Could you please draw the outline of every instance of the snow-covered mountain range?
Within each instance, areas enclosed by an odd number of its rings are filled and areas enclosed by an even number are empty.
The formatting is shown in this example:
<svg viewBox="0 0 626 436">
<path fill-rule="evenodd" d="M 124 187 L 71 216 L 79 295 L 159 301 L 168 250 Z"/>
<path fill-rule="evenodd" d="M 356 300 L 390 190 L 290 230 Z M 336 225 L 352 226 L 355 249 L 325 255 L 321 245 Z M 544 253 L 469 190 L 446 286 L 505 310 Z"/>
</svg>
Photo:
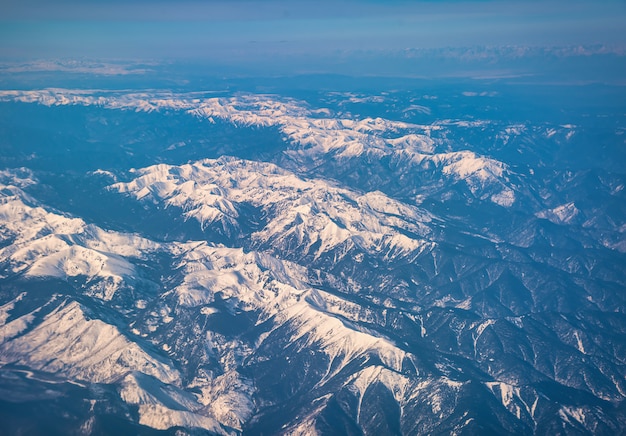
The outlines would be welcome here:
<svg viewBox="0 0 626 436">
<path fill-rule="evenodd" d="M 45 147 L 15 151 L 22 136 L 18 127 L 5 125 L 7 158 L 33 163 L 29 168 L 5 167 L 0 176 L 0 391 L 17 393 L 2 398 L 2 416 L 16 432 L 29 426 L 27 417 L 43 404 L 54 431 L 89 433 L 172 431 L 226 434 L 610 434 L 626 429 L 626 284 L 624 174 L 550 167 L 548 152 L 529 139 L 567 143 L 581 127 L 565 125 L 553 127 L 445 120 L 421 123 L 349 114 L 338 104 L 320 108 L 301 99 L 264 95 L 49 89 L 0 92 L 1 105 L 17 112 L 35 110 L 60 116 L 51 128 L 37 111 L 29 122 L 53 138 L 58 134 L 69 147 L 99 147 L 96 125 L 121 135 L 119 147 L 106 149 L 111 157 L 88 171 L 61 171 L 47 161 Z M 191 123 L 200 133 L 235 128 L 228 142 L 272 140 L 277 143 L 258 145 L 257 158 L 221 144 L 202 143 L 200 160 L 190 153 L 189 137 L 199 134 L 175 123 Z M 531 150 L 544 159 L 535 166 L 503 161 L 485 152 L 487 148 L 457 141 L 462 134 L 472 138 L 488 134 L 483 140 Z M 169 136 L 150 165 L 131 169 L 125 162 L 151 153 L 160 131 Z M 139 126 L 130 137 L 120 133 L 131 113 Z M 77 122 L 90 116 L 85 139 Z M 182 152 L 177 162 L 160 157 Z"/>
<path fill-rule="evenodd" d="M 352 159 L 363 165 L 362 160 L 391 160 L 401 173 L 437 171 L 438 176 L 448 177 L 452 180 L 463 180 L 475 195 L 490 195 L 492 202 L 507 206 L 515 201 L 514 189 L 508 183 L 508 165 L 487 157 L 477 155 L 470 150 L 436 152 L 437 147 L 430 135 L 430 131 L 441 129 L 440 125 L 426 126 L 377 118 L 367 118 L 359 120 L 337 118 L 327 109 L 310 109 L 305 103 L 289 99 L 277 99 L 272 96 L 245 95 L 226 98 L 215 97 L 203 98 L 202 94 L 142 93 L 117 94 L 103 91 L 81 91 L 57 89 L 36 91 L 0 91 L 0 100 L 41 104 L 49 106 L 79 105 L 150 112 L 155 111 L 184 111 L 212 122 L 219 118 L 240 126 L 277 127 L 291 144 L 284 154 L 285 158 L 293 161 L 285 165 L 289 168 L 314 167 L 319 166 L 321 162 L 338 161 L 338 165 L 347 166 Z"/>
</svg>

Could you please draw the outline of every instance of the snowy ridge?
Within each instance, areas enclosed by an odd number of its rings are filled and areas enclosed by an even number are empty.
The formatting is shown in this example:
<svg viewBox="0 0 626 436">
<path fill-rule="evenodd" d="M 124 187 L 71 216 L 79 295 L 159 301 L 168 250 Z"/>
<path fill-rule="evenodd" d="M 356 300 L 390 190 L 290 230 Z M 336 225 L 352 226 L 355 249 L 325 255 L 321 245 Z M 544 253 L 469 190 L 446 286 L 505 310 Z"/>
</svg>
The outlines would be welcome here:
<svg viewBox="0 0 626 436">
<path fill-rule="evenodd" d="M 504 163 L 467 151 L 444 153 L 435 153 L 438 144 L 430 137 L 430 131 L 442 129 L 442 125 L 424 126 L 379 118 L 365 118 L 360 120 L 329 118 L 320 118 L 293 102 L 283 103 L 270 100 L 263 96 L 245 96 L 228 99 L 211 99 L 204 102 L 200 108 L 190 112 L 209 119 L 218 118 L 242 125 L 278 126 L 280 130 L 296 147 L 284 152 L 298 163 L 306 160 L 343 159 L 354 158 L 364 155 L 379 159 L 388 156 L 393 160 L 400 159 L 411 162 L 418 168 L 433 165 L 441 169 L 443 175 L 466 181 L 472 191 L 476 192 L 489 182 L 502 186 L 502 192 L 491 197 L 492 201 L 504 206 L 510 206 L 514 200 L 513 191 L 505 185 L 508 168 Z"/>
<path fill-rule="evenodd" d="M 161 360 L 149 355 L 136 344 L 130 341 L 114 326 L 105 323 L 97 319 L 89 319 L 81 305 L 74 301 L 67 301 L 60 305 L 31 330 L 22 335 L 3 342 L 0 348 L 2 359 L 5 363 L 18 363 L 36 369 L 66 376 L 72 379 L 108 383 L 116 381 L 131 370 L 139 371 L 158 378 L 167 383 L 179 383 L 179 374 L 173 367 Z"/>
<path fill-rule="evenodd" d="M 288 301 L 296 302 L 304 291 L 306 277 L 303 268 L 289 262 L 281 261 L 259 253 L 246 253 L 242 250 L 222 247 L 212 247 L 205 243 L 190 242 L 186 244 L 177 244 L 172 251 L 184 253 L 177 260 L 178 271 L 181 275 L 181 283 L 170 291 L 175 294 L 179 305 L 186 307 L 194 307 L 214 303 L 216 294 L 220 294 L 222 299 L 234 298 L 241 309 L 260 309 L 267 311 L 275 307 L 284 307 Z M 274 273 L 274 267 L 279 271 Z"/>
<path fill-rule="evenodd" d="M 452 152 L 429 155 L 407 149 L 402 149 L 396 153 L 395 157 L 401 165 L 409 164 L 414 167 L 427 169 L 438 168 L 443 175 L 448 175 L 459 180 L 464 180 L 473 195 L 483 198 L 483 192 L 495 192 L 487 196 L 492 202 L 505 207 L 511 206 L 515 201 L 516 197 L 515 192 L 511 186 L 507 175 L 509 171 L 507 165 L 494 159 L 483 157 L 469 151 Z"/>
<path fill-rule="evenodd" d="M 382 370 L 368 376 L 367 381 L 380 381 L 392 390 L 406 383 L 406 377 L 401 374 L 405 361 L 413 361 L 414 357 L 377 333 L 359 326 L 359 321 L 368 321 L 352 310 L 354 306 L 338 297 L 310 288 L 306 283 L 306 271 L 303 267 L 259 253 L 246 253 L 240 250 L 195 243 L 177 244 L 173 252 L 180 252 L 180 270 L 182 283 L 159 298 L 169 307 L 172 296 L 177 306 L 177 311 L 200 306 L 205 324 L 213 316 L 224 310 L 234 313 L 258 313 L 254 327 L 262 331 L 253 344 L 239 338 L 227 338 L 216 332 L 207 332 L 205 340 L 220 363 L 224 373 L 214 378 L 196 377 L 189 385 L 202 390 L 196 401 L 206 406 L 200 415 L 214 417 L 219 423 L 238 430 L 254 412 L 254 406 L 251 399 L 254 393 L 251 382 L 237 370 L 249 359 L 266 359 L 263 349 L 271 346 L 277 336 L 287 343 L 290 350 L 314 350 L 327 356 L 327 370 L 317 379 L 317 386 L 323 390 L 325 385 L 333 382 L 347 365 L 359 360 L 380 362 L 378 367 Z M 156 406 L 141 406 L 147 415 L 142 422 L 149 422 Z M 175 324 L 169 328 L 176 329 L 177 317 L 170 321 L 165 316 L 162 322 Z M 353 321 L 347 321 L 344 316 L 351 312 Z M 332 307 L 343 307 L 341 311 Z"/>
<path fill-rule="evenodd" d="M 221 424 L 233 429 L 240 431 L 246 422 L 253 416 L 255 409 L 255 405 L 253 399 L 255 392 L 255 388 L 253 382 L 246 378 L 242 377 L 240 372 L 236 370 L 232 370 L 208 380 L 202 380 L 198 385 L 201 393 L 198 397 L 198 402 L 204 406 L 203 409 L 208 416 L 212 416 Z"/>
<path fill-rule="evenodd" d="M 494 394 L 498 399 L 498 396 L 503 406 L 505 407 L 519 419 L 521 418 L 523 413 L 529 413 L 532 418 L 532 408 L 522 400 L 520 388 L 504 382 L 487 382 L 486 385 Z"/>
<path fill-rule="evenodd" d="M 289 343 L 301 350 L 319 348 L 331 357 L 332 365 L 325 377 L 321 379 L 320 383 L 324 382 L 335 375 L 351 361 L 361 357 L 367 357 L 370 352 L 380 358 L 385 367 L 397 372 L 401 372 L 403 362 L 409 355 L 387 339 L 357 330 L 355 326 L 335 317 L 319 311 L 307 303 L 298 303 L 279 315 L 280 324 L 288 322 L 292 332 Z"/>
<path fill-rule="evenodd" d="M 30 198 L 15 186 L 3 185 L 0 194 L 0 226 L 3 238 L 11 241 L 10 245 L 0 249 L 0 262 L 9 263 L 13 274 L 23 273 L 29 276 L 57 277 L 63 279 L 80 276 L 85 277 L 94 294 L 105 300 L 110 300 L 118 288 L 125 282 L 133 283 L 135 274 L 135 266 L 124 257 L 141 257 L 147 252 L 155 250 L 158 245 L 138 236 L 105 231 L 95 226 L 86 224 L 83 220 L 52 213 L 39 206 L 26 204 L 22 198 Z"/>
<path fill-rule="evenodd" d="M 158 165 L 137 171 L 138 177 L 131 182 L 114 184 L 111 188 L 123 193 L 129 193 L 139 199 L 150 198 L 183 208 L 186 216 L 198 220 L 203 227 L 215 224 L 229 233 L 241 232 L 236 221 L 238 205 L 245 203 L 261 208 L 268 218 L 265 226 L 250 236 L 257 246 L 286 247 L 285 253 L 296 249 L 301 255 L 311 254 L 317 258 L 323 253 L 338 249 L 339 259 L 354 247 L 390 260 L 397 257 L 414 256 L 433 247 L 433 243 L 424 239 L 430 233 L 427 225 L 432 219 L 428 214 L 389 198 L 380 193 L 360 194 L 334 186 L 322 180 L 304 180 L 272 164 L 247 161 L 230 158 L 222 158 L 215 160 L 206 160 L 180 166 Z"/>
<path fill-rule="evenodd" d="M 136 306 L 150 315 L 145 325 L 130 323 L 132 334 L 159 346 L 170 356 L 176 356 L 176 349 L 150 336 L 159 329 L 189 327 L 178 325 L 178 317 L 186 311 L 199 308 L 204 322 L 224 310 L 256 314 L 255 327 L 265 330 L 253 344 L 234 338 L 227 338 L 216 332 L 207 332 L 206 339 L 212 346 L 223 372 L 215 378 L 197 376 L 186 384 L 168 359 L 148 352 L 115 326 L 95 317 L 80 303 L 68 298 L 63 301 L 56 295 L 40 309 L 17 316 L 13 315 L 16 305 L 28 295 L 22 294 L 0 308 L 2 339 L 0 354 L 3 364 L 14 363 L 80 381 L 118 384 L 121 399 L 139 407 L 139 422 L 159 430 L 174 426 L 199 427 L 222 435 L 241 428 L 254 412 L 254 390 L 249 380 L 237 372 L 245 360 L 255 356 L 276 331 L 291 336 L 290 342 L 300 349 L 314 349 L 327 355 L 328 370 L 317 382 L 321 386 L 330 382 L 351 362 L 374 358 L 385 371 L 368 376 L 367 380 L 379 380 L 395 389 L 405 361 L 415 358 L 382 335 L 359 324 L 364 320 L 354 305 L 337 296 L 313 289 L 308 283 L 308 270 L 294 263 L 281 260 L 264 253 L 246 253 L 241 249 L 212 246 L 205 242 L 159 244 L 134 235 L 106 231 L 77 219 L 48 212 L 42 207 L 26 205 L 21 197 L 26 196 L 20 188 L 5 187 L 0 211 L 15 242 L 2 250 L 3 260 L 14 265 L 14 273 L 64 278 L 79 274 L 92 278 L 126 277 L 137 269 L 127 258 L 145 258 L 147 253 L 158 251 L 169 254 L 174 260 L 174 286 L 157 296 L 158 305 L 137 302 Z M 413 208 L 401 205 L 377 192 L 351 200 L 353 204 L 363 204 L 376 228 L 387 225 L 373 219 L 385 211 L 389 225 L 403 224 L 401 214 L 412 214 L 416 222 L 404 224 L 420 230 L 422 216 Z M 296 183 L 293 188 L 314 191 L 315 184 L 303 181 L 275 167 L 269 168 L 275 177 Z M 271 194 L 258 186 L 281 183 L 249 173 L 250 188 L 262 199 Z M 109 282 L 109 293 L 102 296 L 87 289 L 85 295 L 110 300 L 124 284 L 120 281 Z M 333 196 L 350 198 L 353 193 L 329 189 Z M 246 163 L 226 160 L 236 167 L 246 167 Z M 188 386 L 200 391 L 195 394 L 189 393 Z M 230 174 L 218 171 L 226 179 Z"/>
<path fill-rule="evenodd" d="M 353 314 L 354 305 L 338 297 L 310 288 L 306 283 L 305 269 L 290 262 L 281 261 L 262 254 L 244 252 L 240 249 L 216 247 L 196 243 L 187 250 L 181 260 L 184 269 L 183 282 L 171 291 L 175 293 L 180 304 L 189 306 L 210 305 L 215 302 L 216 295 L 220 293 L 220 299 L 233 301 L 237 310 L 258 311 L 257 325 L 271 319 L 275 329 L 288 326 L 292 339 L 288 342 L 302 349 L 315 348 L 332 355 L 332 359 L 336 365 L 340 360 L 335 361 L 340 355 L 343 363 L 337 366 L 337 372 L 350 361 L 374 352 L 385 365 L 395 371 L 401 372 L 403 361 L 408 355 L 389 340 L 371 331 L 357 327 L 357 323 L 367 320 Z M 337 318 L 347 314 L 352 311 L 353 322 Z M 343 311 L 331 308 L 344 307 Z M 285 273 L 290 276 L 286 281 Z"/>
<path fill-rule="evenodd" d="M 368 319 L 361 316 L 354 304 L 335 296 L 306 286 L 303 268 L 291 263 L 274 259 L 266 255 L 248 254 L 238 250 L 200 244 L 195 246 L 187 245 L 181 263 L 185 265 L 183 284 L 172 291 L 181 304 L 196 304 L 212 307 L 219 293 L 221 301 L 228 301 L 229 311 L 259 312 L 255 327 L 264 330 L 252 347 L 239 339 L 227 340 L 217 333 L 208 334 L 207 339 L 216 352 L 225 371 L 223 375 L 210 381 L 196 380 L 191 384 L 200 387 L 202 394 L 198 401 L 211 406 L 207 410 L 223 424 L 238 429 L 251 413 L 252 406 L 246 406 L 252 391 L 249 381 L 235 369 L 250 359 L 266 359 L 263 349 L 272 347 L 277 338 L 284 344 L 287 359 L 299 353 L 306 355 L 309 350 L 326 355 L 327 369 L 316 377 L 316 388 L 322 392 L 342 378 L 346 367 L 355 362 L 363 362 L 364 370 L 345 380 L 345 387 L 355 386 L 364 393 L 369 384 L 380 383 L 390 390 L 401 404 L 407 404 L 410 398 L 410 378 L 403 373 L 406 363 L 411 361 L 414 367 L 416 358 L 379 334 L 359 325 Z M 319 408 L 310 414 L 311 423 L 332 395 L 319 399 Z M 313 431 L 312 425 L 304 426 L 300 421 L 291 431 Z M 209 318 L 222 309 L 201 310 Z M 292 277 L 286 281 L 284 273 Z"/>
<path fill-rule="evenodd" d="M 414 395 L 411 389 L 415 387 L 409 377 L 405 376 L 400 373 L 378 365 L 373 365 L 367 367 L 354 375 L 351 383 L 358 391 L 361 400 L 368 389 L 378 381 L 387 387 L 401 407 L 406 405 L 409 399 L 410 395 Z M 360 409 L 357 414 L 360 419 Z"/>
<path fill-rule="evenodd" d="M 18 303 L 26 297 L 27 293 L 23 292 L 0 308 L 1 318 L 0 332 L 2 339 L 2 344 L 16 337 L 29 328 L 33 322 L 37 314 L 41 311 L 41 307 L 19 317 L 12 319 L 11 314 L 15 307 L 16 303 Z M 54 295 L 50 302 L 55 300 Z"/>
<path fill-rule="evenodd" d="M 52 311 L 43 317 L 39 314 L 43 308 L 15 317 L 12 313 L 19 302 L 28 295 L 24 293 L 0 308 L 1 331 L 0 358 L 3 364 L 15 363 L 75 380 L 96 383 L 121 383 L 120 394 L 123 400 L 139 407 L 140 423 L 159 429 L 167 429 L 173 426 L 200 427 L 215 433 L 229 434 L 212 415 L 211 407 L 198 401 L 196 396 L 184 390 L 178 370 L 166 359 L 148 352 L 120 331 L 118 327 L 96 318 L 77 302 L 70 300 L 59 303 L 57 295 L 42 307 L 52 307 Z M 2 190 L 10 194 L 3 197 L 1 213 L 6 222 L 1 225 L 10 231 L 14 242 L 3 250 L 4 260 L 14 265 L 14 273 L 21 273 L 25 276 L 41 276 L 65 278 L 81 274 L 91 279 L 100 278 L 83 293 L 90 296 L 110 300 L 129 279 L 126 275 L 135 273 L 135 267 L 124 257 L 145 258 L 147 254 L 158 251 L 178 256 L 203 243 L 163 245 L 133 235 L 106 231 L 82 221 L 47 212 L 44 208 L 27 206 L 21 199 L 25 194 L 17 187 L 6 187 Z M 165 324 L 173 320 L 165 318 L 160 321 Z M 257 258 L 250 255 L 251 262 Z"/>
<path fill-rule="evenodd" d="M 129 404 L 133 404 L 139 406 L 139 423 L 157 429 L 166 430 L 175 426 L 180 426 L 190 428 L 201 428 L 220 435 L 234 433 L 227 431 L 214 419 L 206 415 L 203 406 L 197 402 L 196 396 L 174 386 L 161 383 L 156 379 L 139 372 L 133 372 L 125 377 L 121 382 L 122 386 L 120 393 L 121 397 Z"/>
<path fill-rule="evenodd" d="M 161 322 L 173 324 L 167 328 L 178 329 L 176 311 L 200 308 L 201 323 L 225 310 L 232 314 L 245 313 L 257 313 L 254 328 L 262 331 L 253 344 L 239 338 L 227 338 L 217 332 L 207 332 L 205 340 L 222 367 L 223 374 L 209 379 L 199 374 L 189 385 L 201 389 L 197 401 L 206 405 L 202 416 L 212 416 L 223 425 L 238 429 L 253 413 L 254 407 L 250 400 L 254 391 L 249 380 L 237 370 L 249 359 L 266 359 L 264 349 L 273 347 L 274 340 L 287 341 L 289 357 L 293 351 L 315 350 L 326 355 L 327 370 L 316 379 L 317 387 L 321 390 L 335 382 L 345 367 L 357 361 L 378 362 L 377 369 L 359 382 L 365 390 L 363 383 L 378 381 L 401 397 L 407 396 L 400 386 L 407 386 L 407 376 L 402 374 L 406 362 L 414 362 L 415 358 L 388 339 L 360 324 L 368 321 L 353 304 L 339 297 L 310 287 L 307 283 L 307 270 L 301 266 L 260 253 L 246 253 L 240 249 L 211 246 L 205 243 L 191 242 L 175 245 L 171 251 L 177 256 L 181 283 L 159 297 L 163 303 L 160 307 L 176 307 L 172 313 L 163 317 Z M 171 314 L 174 320 L 167 320 Z"/>
<path fill-rule="evenodd" d="M 0 91 L 0 101 L 15 101 L 48 105 L 94 105 L 109 108 L 148 112 L 157 111 L 184 111 L 194 116 L 205 118 L 213 122 L 218 119 L 244 126 L 277 127 L 292 145 L 283 152 L 300 166 L 306 161 L 318 162 L 324 159 L 352 159 L 364 155 L 377 159 L 385 157 L 412 162 L 416 170 L 432 165 L 441 169 L 443 176 L 465 181 L 474 194 L 488 184 L 493 184 L 499 190 L 487 198 L 503 206 L 510 206 L 516 199 L 506 177 L 510 170 L 504 163 L 466 151 L 447 153 L 435 153 L 438 145 L 430 136 L 431 131 L 444 128 L 445 123 L 429 126 L 424 126 L 379 118 L 349 119 L 331 118 L 327 109 L 314 110 L 302 102 L 265 95 L 241 95 L 234 97 L 207 97 L 201 93 L 179 94 L 167 92 L 117 93 L 94 90 L 46 89 L 31 91 Z"/>
<path fill-rule="evenodd" d="M 580 211 L 573 202 L 571 202 L 556 207 L 552 209 L 541 211 L 535 214 L 540 218 L 546 219 L 556 224 L 570 224 L 576 221 L 580 217 L 581 213 Z"/>
</svg>

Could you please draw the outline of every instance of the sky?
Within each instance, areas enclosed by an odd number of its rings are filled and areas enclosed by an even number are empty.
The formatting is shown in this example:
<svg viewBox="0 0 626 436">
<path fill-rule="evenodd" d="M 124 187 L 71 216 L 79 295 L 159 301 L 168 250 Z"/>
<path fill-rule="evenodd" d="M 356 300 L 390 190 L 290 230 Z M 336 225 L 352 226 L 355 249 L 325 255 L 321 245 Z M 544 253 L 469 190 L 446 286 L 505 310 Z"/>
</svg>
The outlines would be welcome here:
<svg viewBox="0 0 626 436">
<path fill-rule="evenodd" d="M 149 0 L 0 0 L 0 59 L 44 59 L 63 58 L 171 60 L 182 59 L 201 59 L 219 62 L 266 62 L 271 59 L 326 59 L 361 52 L 389 53 L 410 49 L 509 45 L 530 46 L 603 45 L 626 47 L 626 0 L 546 0 L 492 0 L 474 1 L 452 0 L 429 1 L 329 0 L 306 1 L 266 0 L 185 0 L 179 1 Z"/>
</svg>

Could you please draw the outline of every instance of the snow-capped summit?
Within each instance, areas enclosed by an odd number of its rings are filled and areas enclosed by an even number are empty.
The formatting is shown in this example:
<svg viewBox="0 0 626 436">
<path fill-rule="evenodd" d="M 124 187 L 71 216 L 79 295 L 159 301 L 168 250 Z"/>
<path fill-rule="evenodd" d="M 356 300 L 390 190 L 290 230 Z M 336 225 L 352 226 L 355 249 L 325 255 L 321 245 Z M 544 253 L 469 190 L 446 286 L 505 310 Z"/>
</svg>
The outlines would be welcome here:
<svg viewBox="0 0 626 436">
<path fill-rule="evenodd" d="M 271 248 L 286 255 L 293 252 L 296 257 L 311 255 L 316 258 L 327 252 L 337 252 L 337 256 L 343 256 L 354 247 L 372 255 L 391 259 L 397 256 L 414 256 L 433 247 L 433 243 L 428 241 L 430 215 L 416 208 L 402 204 L 380 193 L 363 194 L 338 187 L 325 181 L 303 179 L 272 164 L 228 158 L 222 158 L 215 160 L 206 160 L 179 166 L 159 165 L 136 171 L 137 178 L 127 183 L 116 183 L 110 187 L 123 193 L 129 193 L 139 199 L 150 199 L 181 208 L 185 216 L 199 221 L 203 227 L 217 226 L 219 230 L 231 235 L 243 235 L 238 220 L 240 207 L 250 205 L 261 210 L 263 221 L 250 236 L 253 246 Z"/>
</svg>

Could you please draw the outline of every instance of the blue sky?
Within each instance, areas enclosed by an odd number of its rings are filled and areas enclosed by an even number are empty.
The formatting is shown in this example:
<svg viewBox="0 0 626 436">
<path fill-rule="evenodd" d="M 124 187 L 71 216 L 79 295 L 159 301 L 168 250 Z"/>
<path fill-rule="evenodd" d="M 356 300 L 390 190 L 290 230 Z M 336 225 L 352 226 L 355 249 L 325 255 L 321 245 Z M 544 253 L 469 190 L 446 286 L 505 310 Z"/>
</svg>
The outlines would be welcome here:
<svg viewBox="0 0 626 436">
<path fill-rule="evenodd" d="M 587 1 L 490 0 L 476 1 L 449 0 L 435 1 L 310 1 L 256 0 L 206 1 L 88 0 L 0 0 L 0 59 L 64 58 L 83 57 L 98 59 L 202 59 L 227 62 L 261 62 L 269 59 L 330 57 L 362 50 L 386 52 L 426 48 L 512 45 L 539 46 L 602 44 L 613 46 L 626 46 L 626 0 Z"/>
</svg>

